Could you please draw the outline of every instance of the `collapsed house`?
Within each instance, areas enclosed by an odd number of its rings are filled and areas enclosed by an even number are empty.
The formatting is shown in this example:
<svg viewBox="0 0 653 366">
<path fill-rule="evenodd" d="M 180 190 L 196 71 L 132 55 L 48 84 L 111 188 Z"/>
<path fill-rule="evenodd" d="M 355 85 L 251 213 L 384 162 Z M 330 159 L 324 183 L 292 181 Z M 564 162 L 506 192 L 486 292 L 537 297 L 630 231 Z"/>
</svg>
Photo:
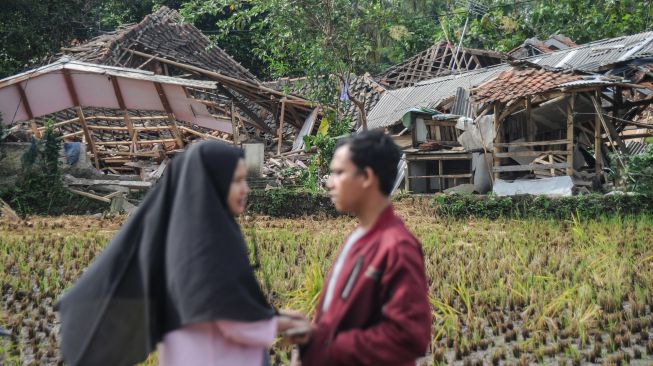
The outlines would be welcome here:
<svg viewBox="0 0 653 366">
<path fill-rule="evenodd" d="M 84 141 L 96 169 L 104 168 L 115 173 L 125 171 L 134 172 L 135 166 L 124 165 L 136 158 L 143 158 L 163 160 L 167 152 L 171 152 L 182 148 L 194 138 L 209 138 L 222 140 L 224 135 L 232 129 L 232 124 L 213 117 L 202 102 L 191 97 L 190 90 L 211 92 L 217 88 L 214 82 L 190 80 L 159 75 L 146 71 L 91 64 L 64 58 L 56 62 L 33 70 L 0 80 L 0 111 L 3 117 L 3 123 L 12 126 L 15 134 L 22 128 L 39 139 L 48 123 L 59 132 L 65 142 Z"/>
<path fill-rule="evenodd" d="M 149 69 L 158 74 L 187 78 L 212 81 L 216 83 L 216 91 L 212 93 L 198 93 L 197 97 L 202 99 L 213 115 L 228 122 L 233 119 L 239 123 L 240 129 L 232 132 L 238 135 L 238 142 L 250 139 L 267 141 L 269 146 L 276 140 L 291 144 L 297 131 L 302 128 L 305 120 L 316 107 L 312 103 L 300 97 L 288 94 L 266 87 L 250 72 L 206 37 L 201 31 L 191 24 L 183 23 L 177 11 L 162 6 L 158 11 L 145 17 L 140 23 L 121 28 L 111 33 L 103 35 L 79 46 L 61 49 L 64 53 L 75 59 L 87 62 L 138 69 Z"/>
<path fill-rule="evenodd" d="M 496 193 L 533 193 L 550 192 L 552 187 L 561 188 L 561 194 L 571 194 L 573 185 L 578 190 L 597 188 L 605 181 L 605 170 L 609 164 L 619 164 L 619 154 L 630 153 L 624 141 L 652 135 L 653 126 L 647 109 L 653 101 L 649 56 L 653 48 L 653 31 L 540 54 L 512 65 L 503 64 L 423 81 L 409 87 L 387 91 L 368 116 L 369 128 L 384 128 L 398 140 L 410 133 L 411 145 L 404 149 L 406 166 L 402 175 L 406 189 L 415 192 L 438 192 L 466 183 L 473 184 L 473 190 L 483 193 L 493 188 Z M 510 181 L 520 183 L 527 181 L 523 186 L 506 186 Z M 546 185 L 546 178 L 557 182 Z"/>
<path fill-rule="evenodd" d="M 62 49 L 63 57 L 53 63 L 3 80 L 3 86 L 13 86 L 9 97 L 1 99 L 4 123 L 14 126 L 21 123 L 29 125 L 28 131 L 38 138 L 50 119 L 66 141 L 83 141 L 97 169 L 119 174 L 140 173 L 142 165 L 151 165 L 151 159 L 173 154 L 197 138 L 211 138 L 233 143 L 263 143 L 266 149 L 280 154 L 293 148 L 298 140 L 297 136 L 305 125 L 313 125 L 318 112 L 317 106 L 301 97 L 266 87 L 249 71 L 214 44 L 192 24 L 183 23 L 175 10 L 163 7 L 137 24 L 130 24 L 81 44 Z M 59 79 L 41 88 L 40 82 L 47 79 Z M 102 83 L 102 75 L 106 75 L 110 83 Z M 152 81 L 151 85 L 143 86 L 144 79 Z M 48 105 L 47 113 L 43 114 L 42 105 Z M 158 152 L 152 152 L 153 144 L 157 144 Z M 52 97 L 66 95 L 68 100 Z M 87 84 L 100 87 L 100 89 L 88 88 Z M 179 85 L 173 91 L 169 85 Z"/>
</svg>

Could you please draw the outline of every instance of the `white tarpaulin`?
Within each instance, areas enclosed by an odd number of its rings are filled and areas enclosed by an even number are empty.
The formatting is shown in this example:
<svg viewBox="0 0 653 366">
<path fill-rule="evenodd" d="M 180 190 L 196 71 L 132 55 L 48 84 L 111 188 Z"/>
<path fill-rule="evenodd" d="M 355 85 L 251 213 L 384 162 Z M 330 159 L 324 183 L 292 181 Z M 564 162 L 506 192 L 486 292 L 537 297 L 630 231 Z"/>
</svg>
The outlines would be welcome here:
<svg viewBox="0 0 653 366">
<path fill-rule="evenodd" d="M 480 149 L 484 148 L 488 151 L 492 151 L 495 134 L 493 124 L 493 115 L 481 117 L 476 123 L 465 117 L 461 117 L 456 124 L 456 128 L 466 131 L 458 137 L 458 141 L 465 149 L 470 150 Z"/>
<path fill-rule="evenodd" d="M 572 194 L 573 182 L 570 176 L 558 176 L 560 177 L 555 177 L 540 179 L 516 180 L 512 182 L 503 181 L 499 179 L 494 182 L 493 193 L 499 196 L 508 196 L 529 194 L 530 195 L 543 195 L 551 197 L 571 196 Z"/>
</svg>

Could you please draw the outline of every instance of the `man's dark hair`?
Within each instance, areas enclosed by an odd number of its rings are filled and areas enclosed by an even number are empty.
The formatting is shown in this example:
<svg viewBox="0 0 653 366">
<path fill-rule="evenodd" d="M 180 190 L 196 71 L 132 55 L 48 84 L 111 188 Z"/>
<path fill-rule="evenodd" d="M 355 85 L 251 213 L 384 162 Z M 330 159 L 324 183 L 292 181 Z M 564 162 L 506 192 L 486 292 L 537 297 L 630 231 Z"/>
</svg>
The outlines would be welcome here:
<svg viewBox="0 0 653 366">
<path fill-rule="evenodd" d="M 390 195 L 398 172 L 398 165 L 401 155 L 399 148 L 390 137 L 380 130 L 372 130 L 353 135 L 339 141 L 336 147 L 348 146 L 351 154 L 351 159 L 361 173 L 366 167 L 370 167 L 379 178 L 379 184 L 381 192 L 388 196 Z"/>
</svg>

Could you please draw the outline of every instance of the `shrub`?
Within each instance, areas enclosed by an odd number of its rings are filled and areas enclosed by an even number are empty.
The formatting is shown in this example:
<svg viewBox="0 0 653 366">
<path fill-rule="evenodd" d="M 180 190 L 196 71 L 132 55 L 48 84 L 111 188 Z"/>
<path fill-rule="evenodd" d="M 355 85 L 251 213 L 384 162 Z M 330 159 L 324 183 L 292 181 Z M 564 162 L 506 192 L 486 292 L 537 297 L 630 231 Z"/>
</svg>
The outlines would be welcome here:
<svg viewBox="0 0 653 366">
<path fill-rule="evenodd" d="M 23 170 L 16 182 L 15 186 L 3 189 L 0 193 L 0 197 L 15 209 L 17 213 L 23 216 L 38 214 L 43 215 L 55 215 L 94 212 L 101 211 L 104 206 L 97 202 L 91 201 L 85 198 L 76 196 L 69 192 L 63 184 L 58 158 L 61 144 L 50 125 L 46 127 L 42 140 L 33 139 L 30 147 L 22 157 Z"/>
</svg>

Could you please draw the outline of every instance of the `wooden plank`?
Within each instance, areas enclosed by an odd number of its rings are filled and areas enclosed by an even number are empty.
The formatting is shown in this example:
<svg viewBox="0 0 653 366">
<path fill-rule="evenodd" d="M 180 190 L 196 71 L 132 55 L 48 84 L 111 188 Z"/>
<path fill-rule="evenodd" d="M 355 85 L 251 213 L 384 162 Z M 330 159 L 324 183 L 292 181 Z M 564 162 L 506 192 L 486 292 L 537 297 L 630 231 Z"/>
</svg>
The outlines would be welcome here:
<svg viewBox="0 0 653 366">
<path fill-rule="evenodd" d="M 455 155 L 451 154 L 450 156 L 436 155 L 423 154 L 417 155 L 412 155 L 406 154 L 406 160 L 411 161 L 437 161 L 441 160 L 445 161 L 454 160 L 468 160 L 472 159 L 472 155 Z"/>
<path fill-rule="evenodd" d="M 440 178 L 444 179 L 465 178 L 471 178 L 473 174 L 456 174 L 448 175 L 444 174 L 442 175 L 428 175 L 412 176 L 408 177 L 411 179 L 422 178 Z"/>
<path fill-rule="evenodd" d="M 137 181 L 110 180 L 89 179 L 81 178 L 77 178 L 70 175 L 65 175 L 64 178 L 66 184 L 72 186 L 82 186 L 105 185 L 113 185 L 131 188 L 136 189 L 141 189 L 148 188 L 152 186 L 151 182 L 135 180 Z"/>
<path fill-rule="evenodd" d="M 558 145 L 567 144 L 567 140 L 565 139 L 563 140 L 538 141 L 530 142 L 524 142 L 502 143 L 495 143 L 494 146 L 505 147 L 526 147 L 539 146 Z"/>
<path fill-rule="evenodd" d="M 238 123 L 236 122 L 235 115 L 235 106 L 233 101 L 231 102 L 230 113 L 232 127 L 233 141 L 234 145 L 238 145 L 240 143 L 239 130 Z"/>
<path fill-rule="evenodd" d="M 152 144 L 170 142 L 176 142 L 176 139 L 159 139 L 155 140 L 139 140 L 138 143 L 139 145 Z M 98 141 L 100 142 L 96 142 L 96 144 L 101 146 L 110 145 L 130 145 L 133 143 L 130 141 Z"/>
<path fill-rule="evenodd" d="M 179 148 L 183 148 L 184 144 L 179 131 L 177 127 L 176 119 L 174 115 L 163 87 L 160 83 L 154 82 L 155 87 L 160 100 L 166 112 L 168 117 L 168 121 L 169 121 L 172 127 L 172 133 Z"/>
<path fill-rule="evenodd" d="M 16 86 L 19 92 L 21 100 L 29 119 L 32 132 L 35 138 L 41 138 L 42 135 L 36 124 L 29 101 L 26 94 L 24 89 L 19 82 Z"/>
<path fill-rule="evenodd" d="M 516 151 L 500 153 L 495 153 L 496 156 L 500 158 L 524 157 L 535 157 L 546 154 L 567 155 L 569 152 L 565 150 L 538 151 L 529 150 L 527 151 Z"/>
<path fill-rule="evenodd" d="M 543 164 L 537 164 L 519 165 L 507 166 L 493 167 L 493 172 L 503 172 L 526 171 L 542 170 L 555 169 L 564 169 L 568 166 L 566 162 L 565 163 Z"/>
<path fill-rule="evenodd" d="M 101 116 L 95 115 L 93 116 L 86 116 L 86 120 L 105 120 L 112 121 L 110 120 L 120 121 L 124 119 L 124 117 L 112 116 Z M 167 120 L 169 116 L 152 116 L 138 117 L 130 116 L 131 121 L 150 120 Z"/>
<path fill-rule="evenodd" d="M 111 200 L 107 198 L 97 195 L 82 191 L 77 190 L 75 189 L 69 188 L 67 189 L 71 192 L 85 197 L 94 199 L 102 202 L 109 203 L 111 202 Z"/>
<path fill-rule="evenodd" d="M 73 123 L 77 123 L 79 122 L 79 118 L 77 117 L 75 118 L 59 122 L 52 124 L 52 127 L 59 127 L 68 124 Z M 40 127 L 38 128 L 40 131 L 45 130 L 45 127 Z"/>
<path fill-rule="evenodd" d="M 61 137 L 64 139 L 77 136 L 79 135 L 83 135 L 84 133 L 84 131 L 80 131 L 82 130 L 71 133 L 65 134 Z"/>
<path fill-rule="evenodd" d="M 601 135 L 601 122 L 597 114 L 595 118 L 594 127 L 594 147 L 595 169 L 595 174 L 602 174 L 603 168 L 603 158 L 602 149 L 603 145 Z"/>
</svg>

